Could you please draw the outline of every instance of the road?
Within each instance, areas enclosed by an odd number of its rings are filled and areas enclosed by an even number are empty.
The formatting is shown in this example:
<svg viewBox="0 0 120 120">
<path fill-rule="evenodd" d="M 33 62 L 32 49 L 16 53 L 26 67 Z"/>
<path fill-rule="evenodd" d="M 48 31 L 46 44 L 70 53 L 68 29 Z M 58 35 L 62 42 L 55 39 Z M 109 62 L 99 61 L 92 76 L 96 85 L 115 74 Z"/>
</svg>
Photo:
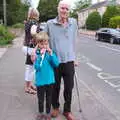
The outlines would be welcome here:
<svg viewBox="0 0 120 120">
<path fill-rule="evenodd" d="M 80 95 L 80 104 L 82 109 L 82 113 L 79 112 L 78 99 L 76 89 L 76 83 L 73 92 L 72 107 L 72 111 L 75 116 L 75 120 L 120 120 L 120 116 L 119 112 L 120 110 L 119 99 L 120 101 L 119 94 L 119 87 L 113 86 L 119 84 L 118 82 L 113 85 L 113 82 L 119 81 L 119 66 L 117 64 L 119 61 L 119 52 L 114 52 L 117 50 L 119 51 L 119 46 L 113 45 L 111 47 L 107 44 L 96 42 L 91 38 L 81 35 L 80 35 L 78 43 L 78 49 L 77 53 L 80 64 L 76 69 L 78 86 Z M 29 95 L 24 93 L 24 65 L 25 57 L 21 50 L 23 38 L 25 36 L 21 35 L 21 36 L 15 39 L 12 47 L 8 48 L 6 52 L 0 60 L 0 97 L 1 95 L 0 102 L 0 120 L 34 120 L 37 113 L 37 99 L 36 95 Z M 57 118 L 52 120 L 65 120 L 62 114 L 64 101 L 62 93 L 63 91 L 63 81 L 61 86 L 60 101 L 61 104 L 60 109 L 60 114 Z M 115 65 L 114 67 L 113 62 Z M 107 77 L 107 79 L 104 78 Z M 110 62 L 105 62 L 108 61 Z"/>
<path fill-rule="evenodd" d="M 82 35 L 81 34 L 79 40 L 78 45 L 79 45 L 77 54 L 78 56 L 78 60 L 80 63 L 79 67 L 77 69 L 79 77 L 82 83 L 86 85 L 88 88 L 105 107 L 115 116 L 117 120 L 120 120 L 120 103 L 119 105 L 120 99 L 120 57 L 120 46 L 102 42 L 98 42 L 94 40 L 94 37 Z"/>
</svg>

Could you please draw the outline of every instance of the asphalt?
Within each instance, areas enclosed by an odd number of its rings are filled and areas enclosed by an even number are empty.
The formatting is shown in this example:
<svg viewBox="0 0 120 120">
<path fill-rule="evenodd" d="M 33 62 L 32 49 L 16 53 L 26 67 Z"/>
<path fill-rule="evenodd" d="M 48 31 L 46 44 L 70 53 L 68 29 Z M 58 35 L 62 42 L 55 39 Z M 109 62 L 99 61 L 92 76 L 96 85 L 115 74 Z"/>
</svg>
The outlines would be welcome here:
<svg viewBox="0 0 120 120">
<path fill-rule="evenodd" d="M 35 117 L 37 113 L 37 99 L 36 95 L 29 95 L 24 92 L 24 65 L 25 57 L 22 52 L 21 47 L 22 49 L 22 44 L 24 37 L 23 33 L 20 36 L 13 40 L 13 44 L 11 47 L 7 48 L 0 48 L 0 97 L 0 120 L 35 120 Z M 80 76 L 79 69 L 81 68 L 75 69 L 78 76 L 77 79 L 77 84 L 79 88 L 80 100 L 78 102 L 78 98 L 76 90 L 76 84 L 73 91 L 72 110 L 72 111 L 75 116 L 75 120 L 116 120 L 114 115 L 109 111 L 109 109 L 104 106 L 94 94 L 91 90 L 89 86 L 86 85 Z M 63 81 L 61 87 L 60 104 L 61 102 L 60 110 L 60 114 L 57 118 L 52 120 L 65 120 L 65 119 L 62 114 L 63 105 L 64 101 L 62 94 L 63 90 Z M 80 106 L 82 110 L 81 114 L 79 111 L 79 107 L 78 103 L 79 102 L 80 102 Z"/>
</svg>

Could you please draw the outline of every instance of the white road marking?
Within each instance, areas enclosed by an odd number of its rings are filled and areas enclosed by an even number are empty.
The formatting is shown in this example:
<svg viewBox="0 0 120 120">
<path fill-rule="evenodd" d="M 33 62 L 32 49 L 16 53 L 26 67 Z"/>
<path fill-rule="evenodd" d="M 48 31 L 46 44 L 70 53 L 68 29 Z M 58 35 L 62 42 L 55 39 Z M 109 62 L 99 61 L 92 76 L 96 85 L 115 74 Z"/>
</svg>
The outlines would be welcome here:
<svg viewBox="0 0 120 120">
<path fill-rule="evenodd" d="M 103 105 L 114 115 L 116 116 L 116 119 L 120 120 L 119 118 L 120 117 L 116 115 L 116 111 L 113 111 L 112 107 L 106 104 L 105 101 L 104 97 L 100 94 L 98 94 L 91 88 L 89 88 L 91 87 L 87 85 L 84 81 L 85 80 L 78 79 L 78 85 L 79 83 L 79 82 L 84 86 L 86 87 L 88 91 L 90 91 L 91 94 Z M 120 112 L 118 111 L 117 111 L 118 113 Z"/>
<path fill-rule="evenodd" d="M 115 88 L 120 87 L 120 84 L 116 85 L 107 80 L 103 80 L 112 87 Z"/>
<path fill-rule="evenodd" d="M 85 63 L 92 68 L 98 71 L 102 71 L 102 69 L 89 62 Z"/>
<path fill-rule="evenodd" d="M 90 59 L 83 55 L 79 54 L 77 56 L 77 61 L 82 62 L 80 63 L 85 63 L 89 61 L 90 61 Z"/>
<path fill-rule="evenodd" d="M 108 73 L 100 72 L 101 73 L 97 73 L 97 76 L 101 79 L 105 80 L 106 79 L 113 79 L 120 78 L 120 76 L 114 76 Z"/>
<path fill-rule="evenodd" d="M 120 52 L 120 50 L 109 47 L 108 47 L 104 45 L 99 45 L 97 46 L 101 47 L 112 50 L 118 52 Z"/>
</svg>

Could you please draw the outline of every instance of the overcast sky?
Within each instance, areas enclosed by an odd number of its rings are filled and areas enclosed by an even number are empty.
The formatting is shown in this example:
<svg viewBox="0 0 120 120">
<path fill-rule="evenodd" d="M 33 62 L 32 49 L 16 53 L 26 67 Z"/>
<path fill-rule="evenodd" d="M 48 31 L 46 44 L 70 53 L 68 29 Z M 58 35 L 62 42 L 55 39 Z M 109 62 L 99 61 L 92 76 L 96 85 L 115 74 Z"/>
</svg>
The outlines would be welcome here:
<svg viewBox="0 0 120 120">
<path fill-rule="evenodd" d="M 71 6 L 74 6 L 74 4 L 76 1 L 80 1 L 78 0 L 68 0 L 71 4 Z M 98 1 L 96 0 L 92 0 L 92 3 L 96 3 Z M 103 0 L 101 0 L 101 1 L 102 1 Z"/>
<path fill-rule="evenodd" d="M 81 1 L 79 0 L 65 0 L 70 3 L 72 8 L 74 7 L 74 3 L 78 1 Z M 41 0 L 28 0 L 31 1 L 32 5 L 32 6 L 36 6 L 39 2 Z M 96 0 L 92 0 L 92 3 L 96 3 L 98 1 Z M 100 0 L 103 1 L 105 0 Z M 22 1 L 23 1 L 24 0 L 22 0 Z"/>
</svg>

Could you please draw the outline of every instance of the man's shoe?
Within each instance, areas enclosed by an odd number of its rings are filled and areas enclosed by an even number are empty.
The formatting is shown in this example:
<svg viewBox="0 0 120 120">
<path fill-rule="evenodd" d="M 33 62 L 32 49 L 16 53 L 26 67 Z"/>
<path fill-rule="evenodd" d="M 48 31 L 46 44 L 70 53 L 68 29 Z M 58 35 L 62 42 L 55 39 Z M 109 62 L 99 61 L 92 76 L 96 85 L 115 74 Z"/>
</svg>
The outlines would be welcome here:
<svg viewBox="0 0 120 120">
<path fill-rule="evenodd" d="M 75 120 L 75 119 L 71 112 L 64 112 L 63 114 L 66 118 L 68 120 Z"/>
<path fill-rule="evenodd" d="M 59 113 L 59 109 L 57 108 L 55 109 L 53 109 L 51 113 L 51 117 L 57 117 Z"/>
<path fill-rule="evenodd" d="M 52 120 L 50 115 L 46 115 L 45 118 L 45 120 Z"/>
</svg>

